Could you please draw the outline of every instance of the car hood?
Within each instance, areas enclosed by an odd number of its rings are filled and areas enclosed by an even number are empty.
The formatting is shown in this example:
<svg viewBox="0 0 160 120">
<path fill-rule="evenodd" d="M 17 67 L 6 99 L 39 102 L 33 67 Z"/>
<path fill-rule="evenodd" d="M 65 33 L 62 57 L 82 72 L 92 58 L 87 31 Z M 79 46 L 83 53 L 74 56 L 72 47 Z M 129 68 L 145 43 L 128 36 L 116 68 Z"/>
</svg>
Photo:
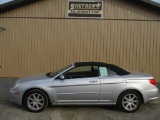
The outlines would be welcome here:
<svg viewBox="0 0 160 120">
<path fill-rule="evenodd" d="M 47 77 L 45 73 L 40 73 L 42 74 L 38 74 L 29 76 L 23 77 L 17 80 L 17 82 L 23 82 L 32 81 L 39 80 L 50 79 L 52 78 Z"/>
</svg>

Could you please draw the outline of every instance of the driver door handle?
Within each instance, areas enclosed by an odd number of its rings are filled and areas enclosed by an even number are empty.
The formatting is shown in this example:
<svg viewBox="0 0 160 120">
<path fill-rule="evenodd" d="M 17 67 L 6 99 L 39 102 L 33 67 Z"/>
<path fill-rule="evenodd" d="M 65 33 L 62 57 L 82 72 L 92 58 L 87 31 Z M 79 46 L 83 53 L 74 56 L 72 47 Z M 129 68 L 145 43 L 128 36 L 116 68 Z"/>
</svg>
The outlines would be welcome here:
<svg viewBox="0 0 160 120">
<path fill-rule="evenodd" d="M 95 80 L 88 81 L 91 83 L 95 83 L 99 81 L 96 80 Z"/>
</svg>

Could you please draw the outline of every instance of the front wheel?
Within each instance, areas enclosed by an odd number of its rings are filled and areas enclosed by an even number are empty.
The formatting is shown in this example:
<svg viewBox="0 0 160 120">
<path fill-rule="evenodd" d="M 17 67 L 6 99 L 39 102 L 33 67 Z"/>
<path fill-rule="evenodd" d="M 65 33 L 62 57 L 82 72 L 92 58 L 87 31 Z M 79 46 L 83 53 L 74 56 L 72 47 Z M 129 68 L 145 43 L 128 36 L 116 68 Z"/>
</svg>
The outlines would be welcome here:
<svg viewBox="0 0 160 120">
<path fill-rule="evenodd" d="M 141 104 L 141 100 L 140 96 L 137 92 L 133 91 L 126 91 L 124 92 L 119 96 L 118 103 L 117 103 L 120 109 L 126 112 L 127 112 L 131 113 L 136 111 L 140 108 Z"/>
<path fill-rule="evenodd" d="M 24 99 L 24 104 L 27 109 L 32 112 L 40 112 L 44 110 L 48 105 L 48 99 L 46 93 L 40 90 L 35 89 L 30 91 L 26 94 L 26 95 Z"/>
</svg>

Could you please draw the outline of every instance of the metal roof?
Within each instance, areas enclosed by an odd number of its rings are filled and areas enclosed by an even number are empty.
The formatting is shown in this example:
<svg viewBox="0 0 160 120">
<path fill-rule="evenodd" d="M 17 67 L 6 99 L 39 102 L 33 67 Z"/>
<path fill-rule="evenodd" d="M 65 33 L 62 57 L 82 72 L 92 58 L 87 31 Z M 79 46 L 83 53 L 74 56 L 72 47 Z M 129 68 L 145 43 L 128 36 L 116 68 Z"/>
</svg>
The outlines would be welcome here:
<svg viewBox="0 0 160 120">
<path fill-rule="evenodd" d="M 0 13 L 2 13 L 13 9 L 29 4 L 37 1 L 41 1 L 39 0 L 14 0 L 9 2 L 8 2 L 4 4 L 0 5 Z M 160 11 L 160 4 L 156 2 L 149 0 L 129 0 L 135 3 L 137 3 L 146 7 L 148 7 L 157 11 Z"/>
<path fill-rule="evenodd" d="M 131 1 L 144 6 L 157 11 L 160 12 L 160 3 L 152 1 L 153 0 L 131 0 Z"/>
<path fill-rule="evenodd" d="M 1 5 L 0 6 L 0 13 L 2 13 L 16 8 L 27 5 L 28 4 L 38 1 L 41 1 L 39 0 L 15 0 L 8 2 Z"/>
</svg>

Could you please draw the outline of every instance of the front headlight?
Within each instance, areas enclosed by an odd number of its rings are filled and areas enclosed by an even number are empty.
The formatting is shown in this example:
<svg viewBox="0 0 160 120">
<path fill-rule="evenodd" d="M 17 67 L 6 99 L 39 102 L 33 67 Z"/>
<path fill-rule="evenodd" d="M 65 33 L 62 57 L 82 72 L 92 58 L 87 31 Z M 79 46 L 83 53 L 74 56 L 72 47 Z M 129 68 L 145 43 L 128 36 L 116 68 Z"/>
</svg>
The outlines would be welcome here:
<svg viewBox="0 0 160 120">
<path fill-rule="evenodd" d="M 13 89 L 15 89 L 21 85 L 21 83 L 19 82 L 15 84 L 12 88 Z"/>
</svg>

